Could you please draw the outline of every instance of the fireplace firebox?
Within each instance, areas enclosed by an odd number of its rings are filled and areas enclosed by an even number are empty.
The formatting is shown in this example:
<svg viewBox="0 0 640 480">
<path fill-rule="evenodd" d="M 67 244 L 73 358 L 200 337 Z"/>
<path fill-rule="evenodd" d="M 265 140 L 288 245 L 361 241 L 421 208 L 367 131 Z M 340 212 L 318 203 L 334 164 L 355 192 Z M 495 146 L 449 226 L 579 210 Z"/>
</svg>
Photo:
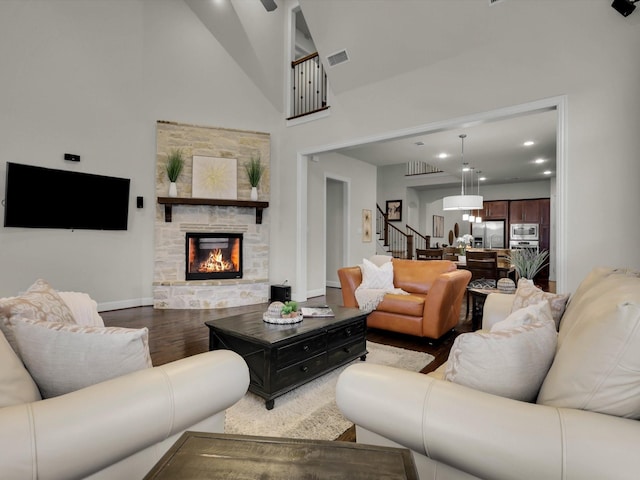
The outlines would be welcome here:
<svg viewBox="0 0 640 480">
<path fill-rule="evenodd" d="M 243 233 L 186 233 L 186 280 L 236 279 L 242 277 L 242 247 Z"/>
</svg>

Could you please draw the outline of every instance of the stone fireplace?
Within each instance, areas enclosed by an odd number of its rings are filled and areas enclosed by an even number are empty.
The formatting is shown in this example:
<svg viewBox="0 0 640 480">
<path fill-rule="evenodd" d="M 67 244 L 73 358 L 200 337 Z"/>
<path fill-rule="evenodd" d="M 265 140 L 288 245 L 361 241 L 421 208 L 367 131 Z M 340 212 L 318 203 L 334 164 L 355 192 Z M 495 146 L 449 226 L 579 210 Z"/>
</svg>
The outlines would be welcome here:
<svg viewBox="0 0 640 480">
<path fill-rule="evenodd" d="M 187 232 L 185 246 L 185 280 L 192 280 L 231 279 L 242 278 L 242 259 L 243 237 L 242 233 L 203 233 Z"/>
<path fill-rule="evenodd" d="M 171 215 L 167 218 L 165 205 L 156 204 L 154 257 L 153 304 L 156 309 L 213 309 L 266 303 L 269 298 L 269 240 L 270 218 L 268 206 L 269 186 L 270 140 L 266 133 L 189 125 L 163 121 L 158 121 L 157 129 L 156 193 L 159 201 L 169 193 L 166 169 L 167 153 L 179 147 L 186 158 L 184 170 L 177 182 L 178 202 L 172 206 Z M 225 200 L 208 204 L 192 196 L 192 159 L 194 155 L 237 159 L 237 200 Z M 250 201 L 251 191 L 243 164 L 256 155 L 268 166 L 258 188 L 259 200 L 265 203 L 260 209 Z"/>
</svg>

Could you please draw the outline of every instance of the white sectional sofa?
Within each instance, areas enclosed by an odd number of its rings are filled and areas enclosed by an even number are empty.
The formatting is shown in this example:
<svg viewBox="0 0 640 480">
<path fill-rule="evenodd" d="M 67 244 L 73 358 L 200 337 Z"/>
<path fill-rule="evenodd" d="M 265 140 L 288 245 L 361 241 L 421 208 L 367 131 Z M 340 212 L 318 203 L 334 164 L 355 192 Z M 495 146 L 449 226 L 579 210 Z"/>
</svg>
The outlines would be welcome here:
<svg viewBox="0 0 640 480">
<path fill-rule="evenodd" d="M 37 283 L 22 296 L 0 299 L 0 478 L 13 480 L 118 479 L 141 479 L 185 430 L 223 432 L 225 410 L 245 395 L 249 383 L 249 374 L 245 361 L 232 351 L 207 352 L 157 367 L 150 367 L 145 329 L 138 330 L 104 327 L 93 300 L 81 293 L 55 292 L 42 282 Z M 86 386 L 64 393 L 60 393 L 81 384 Z M 17 350 L 10 345 L 5 334 Z"/>
<path fill-rule="evenodd" d="M 376 365 L 360 364 L 348 367 L 339 378 L 336 395 L 338 405 L 346 417 L 356 424 L 357 442 L 401 446 L 413 451 L 421 479 L 605 479 L 636 479 L 640 473 L 640 457 L 634 453 L 640 439 L 640 273 L 625 269 L 595 269 L 582 283 L 570 300 L 562 317 L 550 369 L 542 375 L 542 385 L 533 403 L 507 398 L 439 378 L 435 375 L 424 375 Z M 484 306 L 483 331 L 474 334 L 481 343 L 513 335 L 493 332 L 494 324 L 510 316 L 515 295 L 490 294 Z M 516 368 L 529 360 L 513 355 L 505 361 Z M 529 332 L 534 328 L 529 325 L 518 329 Z M 490 383 L 497 375 L 487 374 Z M 448 365 L 442 370 L 452 372 Z"/>
</svg>

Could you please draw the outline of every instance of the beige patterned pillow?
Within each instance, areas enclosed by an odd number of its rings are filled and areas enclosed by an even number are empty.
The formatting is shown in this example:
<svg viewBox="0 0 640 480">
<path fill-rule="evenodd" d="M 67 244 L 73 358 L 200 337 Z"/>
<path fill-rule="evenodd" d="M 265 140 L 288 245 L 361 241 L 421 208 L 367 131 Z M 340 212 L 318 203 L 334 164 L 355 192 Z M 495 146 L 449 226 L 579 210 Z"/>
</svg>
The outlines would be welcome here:
<svg viewBox="0 0 640 480">
<path fill-rule="evenodd" d="M 76 323 L 73 315 L 65 302 L 51 286 L 44 280 L 38 279 L 25 293 L 19 296 L 0 299 L 0 328 L 13 349 L 17 351 L 12 326 L 14 321 L 18 319 L 29 319 L 74 324 Z"/>
<path fill-rule="evenodd" d="M 62 323 L 20 319 L 14 322 L 14 332 L 19 354 L 38 387 L 43 398 L 49 398 L 80 389 L 87 386 L 152 366 L 148 344 L 148 328 L 134 329 L 114 327 L 99 327 L 63 324 Z"/>
<path fill-rule="evenodd" d="M 548 301 L 557 330 L 569 298 L 569 294 L 556 294 L 543 291 L 534 285 L 532 280 L 521 278 L 518 282 L 512 307 L 512 313 L 521 308 L 538 303 L 543 300 Z"/>
</svg>

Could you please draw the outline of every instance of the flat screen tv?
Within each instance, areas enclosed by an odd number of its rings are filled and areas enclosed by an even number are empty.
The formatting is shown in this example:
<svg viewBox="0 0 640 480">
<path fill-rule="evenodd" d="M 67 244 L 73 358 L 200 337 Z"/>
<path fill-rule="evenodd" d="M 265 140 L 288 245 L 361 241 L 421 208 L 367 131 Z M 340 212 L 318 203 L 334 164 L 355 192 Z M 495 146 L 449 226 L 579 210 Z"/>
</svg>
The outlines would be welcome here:
<svg viewBox="0 0 640 480">
<path fill-rule="evenodd" d="M 107 230 L 127 230 L 129 201 L 130 179 L 68 171 L 7 162 L 4 225 L 6 227 L 49 228 Z"/>
</svg>

